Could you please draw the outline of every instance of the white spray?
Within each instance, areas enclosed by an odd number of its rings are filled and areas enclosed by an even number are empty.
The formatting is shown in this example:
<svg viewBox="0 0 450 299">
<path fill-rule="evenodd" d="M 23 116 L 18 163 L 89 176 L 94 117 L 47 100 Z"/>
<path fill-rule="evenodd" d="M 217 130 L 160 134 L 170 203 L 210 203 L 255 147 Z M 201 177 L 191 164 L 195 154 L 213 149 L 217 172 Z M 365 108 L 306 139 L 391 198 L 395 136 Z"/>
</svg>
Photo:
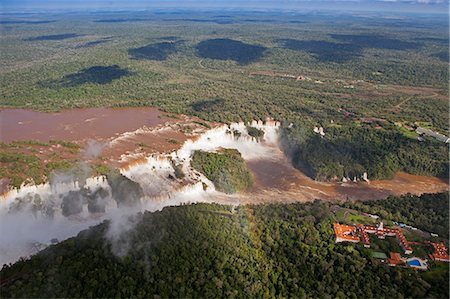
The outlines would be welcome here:
<svg viewBox="0 0 450 299">
<path fill-rule="evenodd" d="M 56 239 L 60 241 L 75 235 L 80 231 L 107 219 L 112 219 L 108 236 L 112 239 L 118 235 L 121 227 L 129 227 L 125 219 L 139 211 L 147 210 L 152 211 L 159 210 L 166 206 L 197 202 L 212 202 L 227 196 L 215 190 L 214 185 L 205 177 L 190 166 L 192 154 L 195 150 L 215 151 L 221 148 L 237 149 L 245 160 L 259 159 L 263 158 L 270 159 L 273 147 L 277 147 L 279 123 L 270 121 L 264 123 L 255 121 L 248 125 L 264 131 L 264 136 L 261 140 L 248 136 L 245 123 L 235 123 L 214 128 L 201 135 L 195 140 L 187 140 L 179 150 L 167 155 L 152 155 L 141 162 L 121 169 L 121 174 L 140 185 L 145 196 L 140 199 L 140 203 L 132 207 L 117 208 L 117 203 L 112 197 L 111 187 L 105 177 L 101 176 L 88 178 L 81 181 L 74 180 L 70 175 L 66 176 L 61 175 L 51 182 L 39 185 L 23 186 L 21 188 L 12 190 L 0 198 L 0 264 L 14 262 L 20 257 L 36 253 Z M 86 201 L 73 213 L 69 210 L 64 217 L 64 199 L 71 195 L 78 196 L 76 192 L 83 192 L 95 197 L 98 190 L 103 191 L 102 200 L 105 206 L 103 212 L 91 212 Z M 98 154 L 104 146 L 91 142 L 88 152 L 90 157 Z M 174 166 L 180 167 L 186 176 L 177 179 Z M 51 217 L 44 213 L 50 211 Z"/>
</svg>

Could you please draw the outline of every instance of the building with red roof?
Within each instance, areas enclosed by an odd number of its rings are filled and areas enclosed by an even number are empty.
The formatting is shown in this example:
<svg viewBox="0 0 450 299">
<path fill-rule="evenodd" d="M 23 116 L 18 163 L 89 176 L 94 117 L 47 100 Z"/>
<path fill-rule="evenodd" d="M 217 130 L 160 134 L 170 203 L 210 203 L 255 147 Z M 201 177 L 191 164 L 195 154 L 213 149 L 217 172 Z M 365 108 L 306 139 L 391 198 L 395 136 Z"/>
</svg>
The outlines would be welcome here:
<svg viewBox="0 0 450 299">
<path fill-rule="evenodd" d="M 346 241 L 356 243 L 360 242 L 360 238 L 357 234 L 357 228 L 354 226 L 347 225 L 336 223 L 334 223 L 334 230 L 336 237 L 336 243 L 340 242 L 344 242 Z"/>
<path fill-rule="evenodd" d="M 450 262 L 450 258 L 449 256 L 448 249 L 445 245 L 444 243 L 437 243 L 429 242 L 434 248 L 434 253 L 429 255 L 431 259 L 440 261 L 449 262 Z"/>
<path fill-rule="evenodd" d="M 409 244 L 409 243 L 404 235 L 401 230 L 397 229 L 396 228 L 395 233 L 397 238 L 399 242 L 405 253 L 406 254 L 410 254 L 413 252 L 412 248 Z"/>
<path fill-rule="evenodd" d="M 388 260 L 388 264 L 391 266 L 404 265 L 405 263 L 405 261 L 401 258 L 400 254 L 395 252 L 391 252 L 390 254 L 390 258 Z"/>
<path fill-rule="evenodd" d="M 358 224 L 357 227 L 358 225 L 359 232 L 363 243 L 365 248 L 366 247 L 369 248 L 370 246 L 370 239 L 364 225 Z"/>
<path fill-rule="evenodd" d="M 412 249 L 404 235 L 400 229 L 392 228 L 384 228 L 382 221 L 378 226 L 374 226 L 359 224 L 357 226 L 345 225 L 337 223 L 334 224 L 334 228 L 336 236 L 336 242 L 340 242 L 347 241 L 357 243 L 361 240 L 365 247 L 369 248 L 371 242 L 368 234 L 376 234 L 378 238 L 383 239 L 387 236 L 395 236 L 403 249 L 405 254 L 412 254 Z"/>
</svg>

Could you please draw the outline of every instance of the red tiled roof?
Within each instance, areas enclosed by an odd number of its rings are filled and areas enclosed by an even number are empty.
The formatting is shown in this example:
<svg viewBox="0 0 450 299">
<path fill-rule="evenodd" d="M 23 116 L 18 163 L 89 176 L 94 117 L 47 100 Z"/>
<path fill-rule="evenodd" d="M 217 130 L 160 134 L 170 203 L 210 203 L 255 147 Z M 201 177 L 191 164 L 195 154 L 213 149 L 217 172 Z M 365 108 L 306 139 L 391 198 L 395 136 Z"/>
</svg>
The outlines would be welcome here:
<svg viewBox="0 0 450 299">
<path fill-rule="evenodd" d="M 334 223 L 334 230 L 337 238 L 338 237 L 346 240 L 353 241 L 358 241 L 360 240 L 359 236 L 355 235 L 356 231 L 356 227 L 354 226 L 345 225 L 337 223 Z"/>
<path fill-rule="evenodd" d="M 364 225 L 358 224 L 358 226 L 362 240 L 363 243 L 366 244 L 370 244 L 370 239 L 367 232 L 366 231 L 366 227 Z"/>
<path fill-rule="evenodd" d="M 396 235 L 396 236 L 399 241 L 401 245 L 404 249 L 405 251 L 407 250 L 412 251 L 412 249 L 409 244 L 403 233 L 399 230 L 398 229 L 395 231 Z"/>
<path fill-rule="evenodd" d="M 402 260 L 400 254 L 395 252 L 391 252 L 390 255 L 390 259 L 388 259 L 388 263 L 391 265 L 398 265 L 405 264 L 405 261 Z"/>
<path fill-rule="evenodd" d="M 444 243 L 436 243 L 430 242 L 430 243 L 434 248 L 434 253 L 430 255 L 431 258 L 437 260 L 441 260 L 450 261 L 450 258 L 448 253 L 448 249 L 445 245 Z"/>
</svg>

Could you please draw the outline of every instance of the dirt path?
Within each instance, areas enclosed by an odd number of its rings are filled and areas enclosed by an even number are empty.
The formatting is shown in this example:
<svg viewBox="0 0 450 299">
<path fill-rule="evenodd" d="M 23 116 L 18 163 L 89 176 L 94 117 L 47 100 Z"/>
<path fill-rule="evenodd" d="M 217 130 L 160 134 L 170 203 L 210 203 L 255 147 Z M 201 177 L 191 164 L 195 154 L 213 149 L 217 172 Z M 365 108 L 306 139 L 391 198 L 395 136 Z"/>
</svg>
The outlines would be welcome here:
<svg viewBox="0 0 450 299">
<path fill-rule="evenodd" d="M 396 105 L 392 107 L 391 111 L 399 111 L 402 105 L 403 105 L 408 102 L 412 99 L 414 98 L 414 96 L 410 96 L 402 101 Z M 434 91 L 431 91 L 431 94 L 427 95 L 416 95 L 421 99 L 440 98 L 443 96 Z"/>
<path fill-rule="evenodd" d="M 393 111 L 396 110 L 396 111 L 400 110 L 401 106 L 412 99 L 412 97 L 409 97 L 399 103 L 393 107 L 392 108 L 391 110 Z"/>
</svg>

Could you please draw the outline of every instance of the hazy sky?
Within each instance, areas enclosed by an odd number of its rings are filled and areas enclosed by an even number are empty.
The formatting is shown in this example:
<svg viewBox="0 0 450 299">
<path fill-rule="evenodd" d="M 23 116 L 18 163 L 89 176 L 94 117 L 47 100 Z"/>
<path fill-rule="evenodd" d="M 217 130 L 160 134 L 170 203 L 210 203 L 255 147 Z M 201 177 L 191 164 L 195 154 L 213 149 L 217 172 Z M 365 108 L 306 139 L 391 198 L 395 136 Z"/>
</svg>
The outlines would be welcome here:
<svg viewBox="0 0 450 299">
<path fill-rule="evenodd" d="M 179 8 L 221 8 L 276 9 L 296 10 L 311 9 L 334 9 L 348 11 L 390 11 L 421 12 L 431 12 L 448 13 L 448 0 L 278 0 L 183 0 L 179 1 L 169 0 L 0 0 L 0 9 L 4 12 L 19 10 L 86 10 L 106 10 L 160 8 L 170 7 Z"/>
</svg>

